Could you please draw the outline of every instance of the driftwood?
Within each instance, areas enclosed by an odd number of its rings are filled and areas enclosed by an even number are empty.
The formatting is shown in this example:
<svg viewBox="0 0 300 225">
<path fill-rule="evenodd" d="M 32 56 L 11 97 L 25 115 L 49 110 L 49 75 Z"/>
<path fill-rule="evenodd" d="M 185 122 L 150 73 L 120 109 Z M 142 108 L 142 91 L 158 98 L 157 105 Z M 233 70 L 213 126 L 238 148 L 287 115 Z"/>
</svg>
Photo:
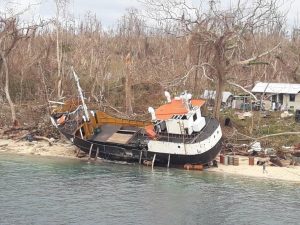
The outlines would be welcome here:
<svg viewBox="0 0 300 225">
<path fill-rule="evenodd" d="M 48 142 L 51 147 L 53 144 L 53 140 L 50 139 L 44 136 L 40 136 L 34 135 L 33 138 L 37 140 L 44 140 Z"/>
<path fill-rule="evenodd" d="M 43 140 L 48 142 L 51 147 L 53 144 L 53 140 L 50 139 L 44 136 L 32 135 L 32 139 L 35 140 Z M 30 135 L 30 133 L 28 133 L 23 135 L 19 137 L 18 138 L 16 141 L 18 141 L 16 142 L 20 141 L 25 138 L 29 136 L 27 135 Z"/>
<path fill-rule="evenodd" d="M 28 133 L 26 134 L 25 134 L 20 137 L 16 140 L 17 142 L 22 140 L 23 139 L 27 137 Z"/>
</svg>

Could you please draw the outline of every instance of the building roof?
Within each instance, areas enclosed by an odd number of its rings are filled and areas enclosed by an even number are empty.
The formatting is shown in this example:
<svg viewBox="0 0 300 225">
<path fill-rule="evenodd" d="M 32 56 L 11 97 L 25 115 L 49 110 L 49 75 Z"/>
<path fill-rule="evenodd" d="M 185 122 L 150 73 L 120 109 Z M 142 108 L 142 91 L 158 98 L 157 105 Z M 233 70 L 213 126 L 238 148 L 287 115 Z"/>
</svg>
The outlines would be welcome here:
<svg viewBox="0 0 300 225">
<path fill-rule="evenodd" d="M 261 83 L 257 83 L 252 90 L 253 93 L 264 93 L 280 94 L 278 93 L 287 94 L 296 94 L 300 92 L 300 84 L 284 83 L 263 83 L 259 82 Z"/>
<path fill-rule="evenodd" d="M 205 90 L 202 96 L 200 97 L 203 97 L 205 99 L 215 99 L 216 93 L 216 91 L 210 90 Z M 225 103 L 226 103 L 229 97 L 234 95 L 230 92 L 225 91 L 223 92 L 222 93 L 222 102 Z"/>
<path fill-rule="evenodd" d="M 182 99 L 176 100 L 178 99 L 173 99 L 171 102 L 161 106 L 155 110 L 155 112 L 157 119 L 161 120 L 165 120 L 169 119 L 174 115 L 183 115 L 188 113 L 188 111 L 185 106 Z M 192 105 L 201 107 L 205 102 L 204 100 L 196 99 L 192 99 Z"/>
</svg>

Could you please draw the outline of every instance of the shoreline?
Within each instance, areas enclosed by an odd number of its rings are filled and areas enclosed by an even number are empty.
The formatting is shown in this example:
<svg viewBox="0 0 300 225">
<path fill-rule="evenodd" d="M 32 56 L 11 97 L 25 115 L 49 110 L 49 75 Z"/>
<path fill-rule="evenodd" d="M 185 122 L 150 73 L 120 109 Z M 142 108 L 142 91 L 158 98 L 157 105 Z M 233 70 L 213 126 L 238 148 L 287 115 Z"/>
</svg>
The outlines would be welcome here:
<svg viewBox="0 0 300 225">
<path fill-rule="evenodd" d="M 239 166 L 219 164 L 221 163 L 218 162 L 218 167 L 212 167 L 207 169 L 208 172 L 223 173 L 247 177 L 276 180 L 286 181 L 300 183 L 300 166 L 280 167 L 274 166 L 270 166 L 270 165 L 266 167 L 266 172 L 263 171 L 263 166 L 257 165 L 248 165 L 248 157 L 243 156 L 239 156 Z M 255 161 L 260 158 L 258 156 Z"/>
<path fill-rule="evenodd" d="M 79 159 L 76 156 L 78 149 L 77 147 L 70 143 L 62 142 L 63 141 L 53 142 L 51 146 L 48 141 L 34 141 L 30 142 L 21 140 L 22 141 L 18 141 L 11 139 L 0 139 L 0 152 L 11 154 L 26 155 L 46 156 L 55 157 L 67 158 L 74 159 Z"/>
<path fill-rule="evenodd" d="M 239 166 L 229 165 L 225 165 L 218 163 L 218 167 L 212 167 L 205 169 L 206 172 L 215 173 L 230 174 L 239 176 L 248 177 L 277 180 L 287 181 L 300 183 L 300 166 L 280 167 L 271 166 L 267 166 L 266 170 L 267 172 L 263 174 L 263 167 L 256 164 L 252 166 L 248 165 L 248 157 L 239 156 Z M 0 152 L 11 154 L 44 156 L 65 158 L 72 159 L 86 159 L 86 157 L 80 158 L 76 157 L 77 152 L 78 148 L 71 143 L 61 141 L 55 142 L 51 145 L 46 141 L 35 141 L 31 142 L 25 141 L 16 141 L 12 139 L 0 139 Z"/>
</svg>

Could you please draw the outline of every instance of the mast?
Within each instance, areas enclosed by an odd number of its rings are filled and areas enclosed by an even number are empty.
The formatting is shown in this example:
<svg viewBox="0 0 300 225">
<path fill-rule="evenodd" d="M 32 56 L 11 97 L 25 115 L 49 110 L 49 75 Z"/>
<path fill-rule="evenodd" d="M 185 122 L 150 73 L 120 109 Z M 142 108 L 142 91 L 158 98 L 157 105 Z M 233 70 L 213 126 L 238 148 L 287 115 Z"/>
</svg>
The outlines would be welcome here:
<svg viewBox="0 0 300 225">
<path fill-rule="evenodd" d="M 89 116 L 86 104 L 85 104 L 83 95 L 82 90 L 80 86 L 79 79 L 76 73 L 75 72 L 74 68 L 72 66 L 73 75 L 75 79 L 77 86 L 80 98 L 81 98 L 82 103 L 85 116 L 87 120 L 88 122 L 89 120 Z"/>
</svg>

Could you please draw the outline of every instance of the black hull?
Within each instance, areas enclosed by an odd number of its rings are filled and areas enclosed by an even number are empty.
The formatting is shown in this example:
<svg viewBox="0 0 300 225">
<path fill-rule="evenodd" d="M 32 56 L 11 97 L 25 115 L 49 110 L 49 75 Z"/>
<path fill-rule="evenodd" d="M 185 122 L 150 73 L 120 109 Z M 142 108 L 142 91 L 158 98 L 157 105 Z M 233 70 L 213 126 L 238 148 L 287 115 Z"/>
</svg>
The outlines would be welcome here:
<svg viewBox="0 0 300 225">
<path fill-rule="evenodd" d="M 118 143 L 100 142 L 83 140 L 79 138 L 66 133 L 62 133 L 70 140 L 72 140 L 73 144 L 79 148 L 87 154 L 91 154 L 91 157 L 98 157 L 109 160 L 113 160 L 131 162 L 138 162 L 146 160 L 151 161 L 156 153 L 155 161 L 155 165 L 159 165 L 164 166 L 168 164 L 169 154 L 161 153 L 157 153 L 151 152 L 147 150 L 147 146 L 134 145 L 116 144 Z M 222 139 L 220 139 L 218 143 L 211 149 L 202 154 L 192 155 L 170 155 L 170 166 L 174 166 L 183 165 L 188 163 L 193 164 L 200 164 L 204 165 L 214 160 L 215 158 L 221 150 Z"/>
<path fill-rule="evenodd" d="M 221 150 L 222 140 L 220 139 L 218 143 L 212 148 L 204 153 L 195 155 L 180 155 L 176 154 L 170 155 L 170 164 L 173 165 L 183 165 L 188 163 L 193 164 L 200 164 L 205 165 L 214 160 Z M 164 165 L 168 163 L 168 160 L 169 154 L 156 153 L 156 158 L 155 163 L 158 164 Z M 155 153 L 149 152 L 148 151 L 148 156 L 151 156 L 152 159 Z"/>
</svg>

